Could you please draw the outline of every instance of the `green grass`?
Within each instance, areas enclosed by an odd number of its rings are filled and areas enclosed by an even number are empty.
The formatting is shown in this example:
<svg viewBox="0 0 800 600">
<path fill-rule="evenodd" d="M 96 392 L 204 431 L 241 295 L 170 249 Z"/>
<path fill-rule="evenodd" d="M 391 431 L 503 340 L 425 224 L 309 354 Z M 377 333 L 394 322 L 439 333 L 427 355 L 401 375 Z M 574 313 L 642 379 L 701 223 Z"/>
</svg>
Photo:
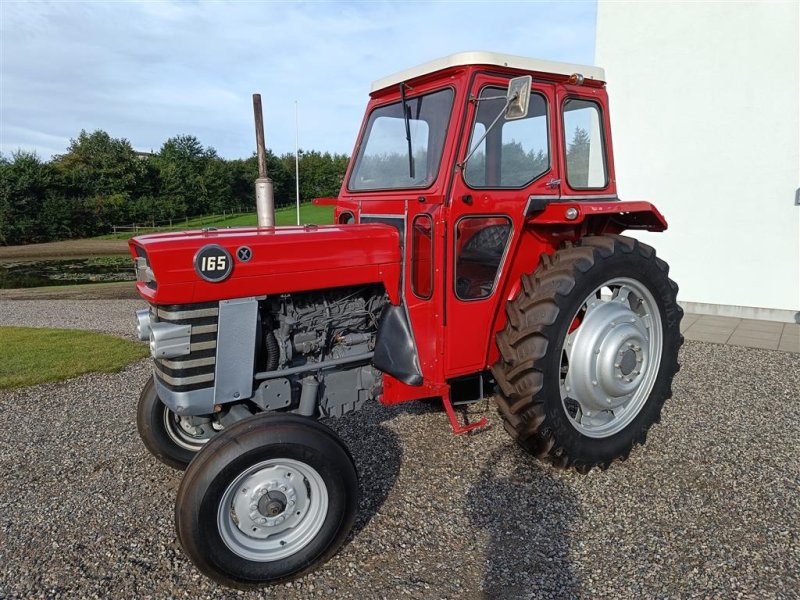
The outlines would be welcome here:
<svg viewBox="0 0 800 600">
<path fill-rule="evenodd" d="M 214 216 L 191 217 L 188 221 L 176 221 L 173 227 L 161 229 L 157 231 L 179 231 L 209 227 L 223 228 L 230 227 L 253 226 L 257 225 L 257 217 L 255 212 L 224 217 L 220 215 Z M 307 203 L 300 206 L 300 224 L 329 224 L 333 222 L 333 206 L 318 206 Z M 296 225 L 296 206 L 276 208 L 275 215 L 277 226 Z M 122 232 L 100 236 L 94 239 L 127 239 L 134 236 L 132 232 Z M 145 230 L 134 235 L 140 235 L 152 232 L 150 230 Z"/>
<path fill-rule="evenodd" d="M 92 372 L 117 372 L 128 364 L 142 358 L 148 354 L 148 348 L 143 344 L 107 335 L 87 331 L 41 328 L 11 327 L 0 327 L 0 390 L 61 380 Z"/>
</svg>

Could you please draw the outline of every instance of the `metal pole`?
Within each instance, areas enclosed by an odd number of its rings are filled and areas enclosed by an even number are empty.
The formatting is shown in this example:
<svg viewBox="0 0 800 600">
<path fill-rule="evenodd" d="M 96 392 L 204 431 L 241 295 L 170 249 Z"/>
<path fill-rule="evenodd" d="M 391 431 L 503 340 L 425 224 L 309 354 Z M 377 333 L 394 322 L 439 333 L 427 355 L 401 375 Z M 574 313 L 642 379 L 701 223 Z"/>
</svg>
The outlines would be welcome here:
<svg viewBox="0 0 800 600">
<path fill-rule="evenodd" d="M 256 202 L 258 226 L 275 226 L 273 182 L 268 176 L 266 162 L 266 156 L 261 98 L 260 94 L 253 94 L 253 104 L 255 121 L 258 167 L 259 175 L 255 182 Z"/>
<path fill-rule="evenodd" d="M 300 208 L 299 173 L 299 130 L 298 107 L 298 102 L 295 100 L 296 133 L 295 146 L 296 178 L 296 215 L 297 225 L 300 226 Z"/>
</svg>

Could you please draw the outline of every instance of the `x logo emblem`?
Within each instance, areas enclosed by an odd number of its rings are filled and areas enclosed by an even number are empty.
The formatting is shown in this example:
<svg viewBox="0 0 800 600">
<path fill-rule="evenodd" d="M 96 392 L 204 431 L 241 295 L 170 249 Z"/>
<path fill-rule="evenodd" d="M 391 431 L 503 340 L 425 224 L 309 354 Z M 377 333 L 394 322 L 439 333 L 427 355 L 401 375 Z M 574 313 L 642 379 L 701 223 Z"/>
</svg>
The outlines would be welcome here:
<svg viewBox="0 0 800 600">
<path fill-rule="evenodd" d="M 237 256 L 240 261 L 245 262 L 249 261 L 252 257 L 252 251 L 248 246 L 243 246 L 237 249 Z"/>
</svg>

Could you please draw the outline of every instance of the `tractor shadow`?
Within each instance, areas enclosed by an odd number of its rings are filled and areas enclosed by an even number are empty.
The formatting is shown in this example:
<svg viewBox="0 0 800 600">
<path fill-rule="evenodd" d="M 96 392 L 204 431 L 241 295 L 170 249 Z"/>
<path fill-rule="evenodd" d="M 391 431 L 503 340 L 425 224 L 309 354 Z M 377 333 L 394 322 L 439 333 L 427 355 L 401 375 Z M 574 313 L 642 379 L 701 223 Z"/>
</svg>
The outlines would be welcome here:
<svg viewBox="0 0 800 600">
<path fill-rule="evenodd" d="M 327 419 L 323 422 L 331 428 L 343 439 L 351 453 L 359 474 L 360 498 L 358 513 L 349 540 L 350 541 L 364 529 L 378 512 L 386 500 L 398 479 L 403 458 L 403 450 L 399 436 L 383 423 L 396 417 L 398 413 L 397 407 L 385 407 L 381 405 L 368 403 L 360 410 L 338 419 Z"/>
<path fill-rule="evenodd" d="M 467 511 L 473 527 L 479 532 L 487 533 L 490 540 L 485 552 L 487 569 L 482 586 L 483 598 L 504 599 L 551 597 L 556 598 L 575 598 L 580 595 L 581 583 L 570 562 L 570 524 L 580 517 L 572 490 L 554 472 L 515 446 L 508 445 L 494 451 L 486 459 L 479 479 L 472 487 L 466 501 Z"/>
</svg>

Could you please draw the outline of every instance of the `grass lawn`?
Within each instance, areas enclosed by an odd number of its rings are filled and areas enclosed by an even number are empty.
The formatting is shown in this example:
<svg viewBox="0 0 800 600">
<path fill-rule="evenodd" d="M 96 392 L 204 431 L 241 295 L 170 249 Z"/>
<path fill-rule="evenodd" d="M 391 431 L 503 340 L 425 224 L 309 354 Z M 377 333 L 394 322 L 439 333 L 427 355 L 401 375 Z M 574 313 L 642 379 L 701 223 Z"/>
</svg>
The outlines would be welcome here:
<svg viewBox="0 0 800 600">
<path fill-rule="evenodd" d="M 103 334 L 79 330 L 15 327 L 0 327 L 0 389 L 21 387 L 65 379 L 91 372 L 117 372 L 128 364 L 144 357 L 149 353 L 146 345 Z"/>
<path fill-rule="evenodd" d="M 191 218 L 187 221 L 176 221 L 172 228 L 161 229 L 158 231 L 166 231 L 170 230 L 179 231 L 209 227 L 223 228 L 228 227 L 253 226 L 257 225 L 257 216 L 254 212 L 226 217 L 219 216 Z M 300 224 L 329 224 L 333 222 L 333 206 L 317 206 L 306 202 L 300 206 Z M 277 208 L 275 212 L 276 226 L 296 225 L 296 206 Z M 134 236 L 132 232 L 122 232 L 114 234 L 109 234 L 92 239 L 127 239 Z M 151 232 L 145 229 L 135 235 L 142 235 Z"/>
</svg>

